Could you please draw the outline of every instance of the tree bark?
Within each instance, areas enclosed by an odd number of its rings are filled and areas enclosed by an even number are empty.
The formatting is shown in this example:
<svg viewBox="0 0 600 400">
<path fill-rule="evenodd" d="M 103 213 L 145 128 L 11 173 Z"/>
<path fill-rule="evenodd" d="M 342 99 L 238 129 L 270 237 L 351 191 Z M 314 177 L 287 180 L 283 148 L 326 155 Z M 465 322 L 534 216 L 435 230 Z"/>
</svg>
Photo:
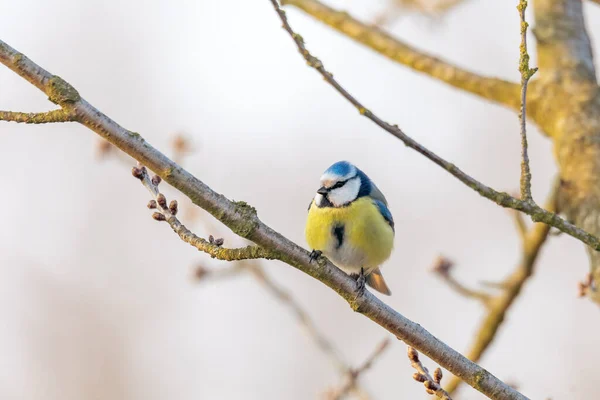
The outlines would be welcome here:
<svg viewBox="0 0 600 400">
<path fill-rule="evenodd" d="M 578 226 L 595 235 L 600 234 L 600 97 L 590 40 L 586 30 L 581 0 L 534 0 L 535 26 L 533 30 L 536 38 L 539 69 L 539 77 L 532 86 L 531 97 L 535 105 L 530 115 L 533 119 L 553 141 L 554 151 L 559 168 L 561 181 L 558 199 L 558 209 Z M 596 283 L 600 283 L 600 252 L 587 248 L 590 259 L 590 271 Z M 592 289 L 587 292 L 594 301 L 600 302 L 600 292 Z"/>
</svg>

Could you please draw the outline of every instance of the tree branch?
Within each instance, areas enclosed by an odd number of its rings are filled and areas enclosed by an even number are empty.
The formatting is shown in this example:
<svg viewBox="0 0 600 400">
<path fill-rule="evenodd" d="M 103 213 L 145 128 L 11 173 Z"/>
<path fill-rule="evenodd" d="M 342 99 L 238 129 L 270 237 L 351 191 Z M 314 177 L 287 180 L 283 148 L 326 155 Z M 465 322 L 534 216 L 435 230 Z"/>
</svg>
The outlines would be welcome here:
<svg viewBox="0 0 600 400">
<path fill-rule="evenodd" d="M 199 281 L 209 277 L 214 280 L 224 280 L 241 275 L 243 273 L 247 272 L 247 265 L 243 262 L 237 262 L 225 268 L 220 268 L 208 269 L 202 266 L 196 267 L 194 274 L 194 278 Z"/>
<path fill-rule="evenodd" d="M 345 375 L 349 373 L 351 369 L 336 350 L 333 345 L 317 328 L 314 322 L 291 295 L 291 294 L 276 284 L 265 272 L 263 268 L 254 266 L 250 271 L 259 283 L 265 287 L 271 294 L 281 302 L 287 305 L 293 313 L 296 318 L 308 334 L 313 340 L 321 352 L 325 354 L 332 362 L 340 374 Z"/>
<path fill-rule="evenodd" d="M 525 240 L 525 236 L 527 235 L 528 229 L 527 225 L 524 218 L 523 219 L 523 214 L 518 212 L 514 212 L 513 215 L 514 215 L 515 223 L 519 236 L 522 241 Z"/>
<path fill-rule="evenodd" d="M 535 0 L 533 5 L 537 24 L 533 30 L 537 40 L 537 56 L 542 78 L 552 81 L 560 81 L 563 89 L 568 89 L 570 85 L 573 90 L 577 90 L 581 83 L 596 83 L 596 74 L 593 59 L 593 54 L 589 37 L 586 30 L 582 6 L 582 0 Z"/>
<path fill-rule="evenodd" d="M 218 269 L 208 270 L 200 266 L 196 272 L 197 279 L 204 279 L 208 276 L 212 278 L 225 278 L 237 275 L 242 272 L 248 272 L 271 294 L 278 300 L 285 305 L 289 307 L 297 321 L 301 325 L 320 351 L 329 359 L 338 371 L 345 379 L 344 385 L 339 389 L 332 392 L 328 395 L 338 398 L 352 392 L 356 394 L 361 399 L 365 400 L 369 398 L 368 394 L 358 385 L 358 378 L 370 365 L 374 360 L 374 356 L 371 356 L 362 367 L 355 370 L 348 365 L 337 351 L 334 346 L 318 328 L 308 314 L 292 296 L 289 292 L 274 282 L 261 265 L 256 262 L 242 262 L 234 264 L 234 267 L 226 269 Z M 378 356 L 385 349 L 380 346 L 377 349 L 375 354 Z M 367 367 L 363 366 L 367 363 Z"/>
<path fill-rule="evenodd" d="M 590 39 L 586 29 L 582 0 L 535 0 L 533 4 L 536 23 L 534 33 L 537 39 L 537 51 L 540 77 L 529 95 L 536 99 L 536 107 L 531 116 L 537 123 L 553 140 L 555 156 L 560 169 L 561 191 L 559 199 L 561 210 L 568 219 L 592 234 L 600 236 L 600 146 L 600 96 Z M 600 303 L 600 253 L 587 248 L 594 283 L 586 293 L 595 302 Z"/>
<path fill-rule="evenodd" d="M 506 106 L 515 110 L 519 109 L 519 85 L 500 79 L 482 76 L 459 67 L 441 59 L 425 53 L 391 36 L 376 26 L 368 25 L 357 20 L 345 12 L 339 11 L 327 6 L 316 0 L 283 0 L 281 4 L 295 6 L 320 21 L 328 25 L 352 39 L 361 43 L 392 60 L 444 82 L 454 87 Z"/>
<path fill-rule="evenodd" d="M 0 40 L 0 61 L 47 94 L 51 101 L 76 114 L 77 120 L 156 173 L 172 186 L 190 198 L 192 202 L 207 211 L 237 234 L 264 248 L 277 252 L 279 259 L 317 279 L 335 291 L 350 304 L 352 309 L 364 315 L 392 333 L 401 340 L 417 349 L 440 365 L 492 399 L 527 399 L 526 397 L 442 342 L 418 324 L 413 322 L 391 308 L 367 290 L 357 297 L 355 281 L 324 258 L 320 258 L 317 263 L 311 262 L 309 252 L 289 240 L 262 222 L 257 216 L 255 209 L 243 202 L 232 202 L 222 195 L 215 192 L 208 186 L 146 142 L 139 134 L 125 129 L 83 99 L 75 89 L 61 78 L 51 74 Z"/>
<path fill-rule="evenodd" d="M 484 305 L 488 306 L 492 296 L 487 292 L 471 289 L 464 285 L 452 275 L 451 271 L 452 271 L 454 265 L 452 261 L 440 255 L 434 264 L 433 271 L 441 277 L 448 285 L 451 288 L 460 295 L 467 298 L 472 298 L 481 301 Z"/>
<path fill-rule="evenodd" d="M 148 204 L 148 208 L 156 210 L 153 214 L 153 218 L 158 221 L 164 221 L 168 223 L 175 233 L 185 242 L 199 250 L 208 254 L 213 258 L 226 261 L 235 261 L 255 259 L 278 259 L 278 253 L 256 246 L 248 246 L 241 248 L 235 248 L 231 249 L 221 247 L 223 243 L 223 239 L 214 240 L 211 235 L 208 241 L 196 235 L 188 229 L 180 222 L 176 216 L 178 211 L 178 203 L 174 199 L 168 206 L 166 197 L 159 191 L 158 187 L 161 181 L 160 177 L 156 175 L 150 179 L 145 167 L 139 166 L 132 169 L 133 176 L 140 180 L 154 198 Z"/>
<path fill-rule="evenodd" d="M 450 273 L 444 276 L 445 282 L 455 291 L 460 295 L 464 297 L 469 298 L 475 299 L 481 301 L 486 306 L 489 302 L 491 297 L 489 293 L 482 291 L 469 288 L 464 285 L 452 276 Z"/>
<path fill-rule="evenodd" d="M 537 68 L 530 69 L 529 64 L 529 55 L 527 51 L 527 43 L 526 36 L 528 25 L 525 19 L 525 12 L 527 5 L 527 0 L 520 0 L 517 7 L 520 17 L 520 25 L 521 41 L 520 48 L 519 69 L 521 76 L 521 104 L 519 116 L 520 122 L 521 145 L 522 149 L 521 159 L 521 177 L 520 181 L 521 195 L 521 199 L 529 202 L 533 202 L 531 191 L 531 176 L 528 153 L 528 147 L 526 131 L 526 121 L 527 117 L 526 110 L 526 97 L 528 81 L 536 72 Z"/>
<path fill-rule="evenodd" d="M 357 368 L 348 370 L 346 376 L 346 382 L 339 388 L 329 393 L 327 397 L 328 400 L 341 400 L 357 386 L 358 378 L 369 369 L 370 369 L 373 364 L 383 353 L 388 348 L 390 341 L 388 337 L 379 344 L 371 355 Z"/>
<path fill-rule="evenodd" d="M 46 112 L 32 113 L 5 111 L 0 111 L 0 121 L 17 122 L 17 123 L 36 124 L 54 123 L 65 122 L 76 122 L 75 116 L 61 109 Z"/>
<path fill-rule="evenodd" d="M 506 314 L 521 292 L 524 285 L 533 274 L 535 265 L 543 245 L 549 237 L 550 227 L 545 224 L 536 224 L 522 236 L 522 254 L 520 263 L 506 280 L 498 286 L 503 290 L 496 296 L 490 297 L 487 302 L 487 314 L 482 321 L 466 355 L 471 361 L 478 362 L 496 336 L 504 320 Z M 556 200 L 557 188 L 555 187 L 546 203 L 546 207 L 550 210 L 556 210 Z M 453 377 L 446 387 L 446 391 L 453 394 L 461 383 L 459 378 Z M 517 228 L 521 228 L 517 222 Z"/>
<path fill-rule="evenodd" d="M 347 374 L 351 369 L 335 349 L 333 345 L 318 329 L 308 314 L 298 303 L 289 292 L 277 285 L 258 263 L 241 262 L 235 264 L 234 268 L 208 270 L 203 267 L 199 267 L 196 272 L 196 277 L 200 280 L 207 277 L 216 278 L 235 276 L 241 272 L 247 272 L 251 273 L 253 277 L 279 301 L 289 307 L 296 319 L 299 323 L 313 340 L 321 352 L 325 354 L 332 362 L 336 369 L 342 374 Z"/>
<path fill-rule="evenodd" d="M 465 2 L 465 0 L 407 0 L 391 0 L 389 4 L 381 11 L 377 15 L 374 19 L 375 25 L 382 26 L 396 22 L 403 14 L 412 13 L 417 13 L 424 16 L 436 18 L 441 17 L 459 5 Z"/>
</svg>

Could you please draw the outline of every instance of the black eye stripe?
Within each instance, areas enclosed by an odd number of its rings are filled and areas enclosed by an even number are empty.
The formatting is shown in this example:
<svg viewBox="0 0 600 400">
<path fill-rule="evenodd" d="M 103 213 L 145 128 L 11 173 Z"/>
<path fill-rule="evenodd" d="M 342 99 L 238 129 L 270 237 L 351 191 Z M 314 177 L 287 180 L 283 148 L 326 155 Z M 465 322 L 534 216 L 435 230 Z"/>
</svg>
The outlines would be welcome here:
<svg viewBox="0 0 600 400">
<path fill-rule="evenodd" d="M 333 189 L 339 188 L 345 185 L 347 181 L 347 180 L 345 181 L 340 181 L 335 184 L 330 188 Z"/>
</svg>

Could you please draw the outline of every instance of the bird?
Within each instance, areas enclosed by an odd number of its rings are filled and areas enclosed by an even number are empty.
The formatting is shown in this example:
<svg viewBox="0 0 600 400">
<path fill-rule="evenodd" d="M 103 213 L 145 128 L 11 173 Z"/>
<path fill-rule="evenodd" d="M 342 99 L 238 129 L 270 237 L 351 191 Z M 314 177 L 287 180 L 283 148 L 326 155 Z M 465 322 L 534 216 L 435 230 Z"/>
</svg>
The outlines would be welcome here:
<svg viewBox="0 0 600 400">
<path fill-rule="evenodd" d="M 320 187 L 309 205 L 305 231 L 306 241 L 312 250 L 310 257 L 312 262 L 323 254 L 339 268 L 357 280 L 357 290 L 363 292 L 365 283 L 382 294 L 391 295 L 391 291 L 383 277 L 380 267 L 390 256 L 393 250 L 395 230 L 393 218 L 384 195 L 364 172 L 348 161 L 338 161 L 329 167 L 320 178 Z"/>
</svg>

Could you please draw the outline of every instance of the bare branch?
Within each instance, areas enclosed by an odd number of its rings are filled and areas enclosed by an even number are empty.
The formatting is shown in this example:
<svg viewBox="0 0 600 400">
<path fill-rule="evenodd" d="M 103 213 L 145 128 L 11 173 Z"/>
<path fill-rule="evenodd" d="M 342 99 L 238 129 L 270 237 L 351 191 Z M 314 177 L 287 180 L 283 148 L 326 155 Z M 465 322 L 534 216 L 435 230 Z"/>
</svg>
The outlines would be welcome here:
<svg viewBox="0 0 600 400">
<path fill-rule="evenodd" d="M 470 71 L 461 68 L 446 61 L 423 52 L 391 36 L 376 26 L 366 24 L 359 21 L 345 12 L 336 10 L 323 4 L 317 0 L 283 0 L 281 4 L 295 6 L 320 21 L 392 60 L 404 65 L 416 71 L 421 72 L 448 84 L 454 87 L 504 105 L 515 110 L 519 109 L 519 86 L 514 83 L 495 78 L 482 76 Z"/>
<path fill-rule="evenodd" d="M 535 0 L 534 5 L 536 25 L 533 31 L 537 39 L 537 56 L 538 64 L 541 70 L 541 76 L 544 80 L 559 82 L 562 90 L 573 94 L 584 89 L 580 85 L 596 85 L 596 75 L 593 58 L 593 53 L 590 39 L 586 29 L 583 11 L 583 5 L 581 0 Z"/>
<path fill-rule="evenodd" d="M 587 296 L 589 291 L 594 291 L 596 290 L 595 285 L 595 283 L 593 279 L 593 275 L 589 272 L 586 277 L 585 281 L 581 282 L 583 281 L 578 282 L 578 287 L 579 291 L 578 292 L 579 297 L 583 297 Z"/>
<path fill-rule="evenodd" d="M 277 253 L 262 248 L 258 246 L 248 246 L 241 248 L 223 248 L 223 239 L 214 239 L 211 235 L 208 241 L 196 235 L 188 229 L 180 222 L 176 216 L 178 209 L 178 205 L 175 199 L 168 206 L 166 198 L 159 190 L 158 185 L 160 184 L 161 178 L 157 176 L 150 178 L 145 167 L 133 167 L 132 172 L 133 176 L 140 180 L 154 198 L 148 204 L 148 208 L 156 210 L 152 215 L 155 220 L 167 222 L 183 241 L 189 244 L 199 250 L 208 254 L 213 258 L 226 261 L 235 261 L 255 259 L 278 259 Z"/>
<path fill-rule="evenodd" d="M 410 14 L 418 14 L 433 19 L 441 18 L 459 5 L 465 3 L 465 0 L 392 0 L 382 11 L 378 12 L 373 21 L 376 26 L 384 27 L 398 21 L 402 16 Z"/>
<path fill-rule="evenodd" d="M 477 362 L 491 344 L 505 319 L 506 314 L 517 298 L 525 284 L 533 274 L 535 265 L 543 245 L 549 237 L 550 227 L 545 224 L 535 224 L 531 229 L 527 230 L 522 240 L 522 254 L 520 262 L 510 276 L 497 287 L 502 290 L 497 296 L 489 298 L 487 302 L 487 315 L 483 318 L 466 355 L 471 360 Z M 556 197 L 558 184 L 552 191 L 546 203 L 546 207 L 553 212 L 556 208 Z M 461 383 L 459 378 L 453 377 L 445 388 L 450 393 L 454 393 Z"/>
<path fill-rule="evenodd" d="M 0 61 L 47 94 L 50 99 L 65 109 L 76 113 L 78 121 L 161 176 L 164 180 L 190 198 L 192 202 L 207 211 L 238 235 L 252 241 L 261 247 L 276 252 L 282 261 L 308 274 L 334 290 L 349 303 L 352 309 L 366 316 L 408 344 L 425 354 L 437 363 L 489 397 L 495 399 L 528 399 L 523 395 L 439 340 L 420 325 L 413 322 L 391 308 L 367 290 L 357 297 L 355 281 L 324 258 L 320 258 L 317 263 L 311 263 L 309 252 L 289 240 L 265 224 L 258 218 L 254 209 L 244 202 L 233 202 L 215 192 L 208 186 L 146 142 L 139 134 L 125 129 L 82 98 L 72 86 L 59 77 L 51 74 L 0 40 Z M 283 14 L 274 1 L 273 5 Z"/>
<path fill-rule="evenodd" d="M 591 233 L 600 236 L 600 146 L 600 131 L 598 127 L 600 116 L 599 90 L 590 37 L 587 30 L 582 0 L 535 0 L 533 4 L 535 20 L 534 32 L 537 45 L 537 60 L 540 70 L 536 85 L 530 89 L 531 96 L 536 98 L 536 113 L 529 113 L 553 140 L 555 157 L 559 166 L 562 185 L 561 196 L 561 210 L 569 220 Z M 600 304 L 600 253 L 588 248 L 590 267 L 594 282 L 587 292 L 589 298 Z"/>
<path fill-rule="evenodd" d="M 477 299 L 486 305 L 489 303 L 491 297 L 489 293 L 468 288 L 456 279 L 451 272 L 453 268 L 454 264 L 452 261 L 442 256 L 439 256 L 434 263 L 433 271 L 441 277 L 451 288 L 464 297 Z"/>
<path fill-rule="evenodd" d="M 441 15 L 449 11 L 466 0 L 393 0 L 392 2 L 394 7 L 411 10 L 427 15 Z"/>
<path fill-rule="evenodd" d="M 452 274 L 447 274 L 449 275 L 442 276 L 445 282 L 454 290 L 460 295 L 467 298 L 472 298 L 480 301 L 486 306 L 490 303 L 491 296 L 489 293 L 482 291 L 469 288 L 464 285 L 455 278 Z"/>
<path fill-rule="evenodd" d="M 512 210 L 512 214 L 514 215 L 515 223 L 517 230 L 518 233 L 521 240 L 524 240 L 526 235 L 527 235 L 528 230 L 527 225 L 522 213 Z"/>
<path fill-rule="evenodd" d="M 529 64 L 529 55 L 527 51 L 527 43 L 526 36 L 528 25 L 525 19 L 525 12 L 527 5 L 527 0 L 520 0 L 517 7 L 520 17 L 520 26 L 521 40 L 520 49 L 519 70 L 521 74 L 521 104 L 519 116 L 520 122 L 521 145 L 522 149 L 521 172 L 520 186 L 521 190 L 521 199 L 528 202 L 533 202 L 531 191 L 531 176 L 528 153 L 528 146 L 526 132 L 526 121 L 527 117 L 526 110 L 526 97 L 528 81 L 536 72 L 537 68 L 530 69 Z"/>
<path fill-rule="evenodd" d="M 374 351 L 358 368 L 349 370 L 347 374 L 346 382 L 339 388 L 329 393 L 328 400 L 341 400 L 357 386 L 357 382 L 360 376 L 369 369 L 370 369 L 373 364 L 383 353 L 389 345 L 390 341 L 388 337 L 378 345 Z"/>
<path fill-rule="evenodd" d="M 344 385 L 344 395 L 350 393 L 354 392 L 362 399 L 368 399 L 369 397 L 365 391 L 360 387 L 357 381 L 358 375 L 369 367 L 363 367 L 356 370 L 351 368 L 342 357 L 331 342 L 317 327 L 308 314 L 293 297 L 289 292 L 273 281 L 262 266 L 257 261 L 248 261 L 234 264 L 234 266 L 229 268 L 209 269 L 202 267 L 198 267 L 195 275 L 200 280 L 208 277 L 220 279 L 234 277 L 243 272 L 251 273 L 254 278 L 271 294 L 278 300 L 285 305 L 289 307 L 298 322 L 323 354 L 328 357 L 340 374 L 346 378 Z M 333 395 L 340 392 L 336 390 L 330 394 Z M 373 362 L 373 355 L 368 361 Z M 382 349 L 377 353 L 382 353 Z"/>
<path fill-rule="evenodd" d="M 333 345 L 318 329 L 308 314 L 303 310 L 295 299 L 291 295 L 291 294 L 276 284 L 265 272 L 263 268 L 255 266 L 249 270 L 260 284 L 264 286 L 273 296 L 290 308 L 296 318 L 316 344 L 319 349 L 329 358 L 341 374 L 347 374 L 350 368 L 336 350 Z"/>
<path fill-rule="evenodd" d="M 72 122 L 76 121 L 75 116 L 61 109 L 46 112 L 32 113 L 5 111 L 0 111 L 0 121 L 4 121 L 31 124 L 59 123 L 62 122 Z"/>
<path fill-rule="evenodd" d="M 361 366 L 358 367 L 354 372 L 355 377 L 359 375 L 372 367 L 372 365 L 383 353 L 387 348 L 389 346 L 390 342 L 389 338 L 386 338 L 379 344 L 371 355 L 371 356 L 366 359 Z"/>
<path fill-rule="evenodd" d="M 209 269 L 202 266 L 197 267 L 194 272 L 194 278 L 197 280 L 203 280 L 207 278 L 214 279 L 227 279 L 238 276 L 243 273 L 247 271 L 247 265 L 242 262 L 237 262 L 226 268 L 215 268 Z"/>
<path fill-rule="evenodd" d="M 430 374 L 428 370 L 420 361 L 418 352 L 413 347 L 409 346 L 407 348 L 407 354 L 412 366 L 417 372 L 413 375 L 413 379 L 424 384 L 427 393 L 435 396 L 443 400 L 452 400 L 449 394 L 443 389 L 441 387 L 442 372 L 440 368 L 436 368 L 433 378 Z"/>
</svg>

